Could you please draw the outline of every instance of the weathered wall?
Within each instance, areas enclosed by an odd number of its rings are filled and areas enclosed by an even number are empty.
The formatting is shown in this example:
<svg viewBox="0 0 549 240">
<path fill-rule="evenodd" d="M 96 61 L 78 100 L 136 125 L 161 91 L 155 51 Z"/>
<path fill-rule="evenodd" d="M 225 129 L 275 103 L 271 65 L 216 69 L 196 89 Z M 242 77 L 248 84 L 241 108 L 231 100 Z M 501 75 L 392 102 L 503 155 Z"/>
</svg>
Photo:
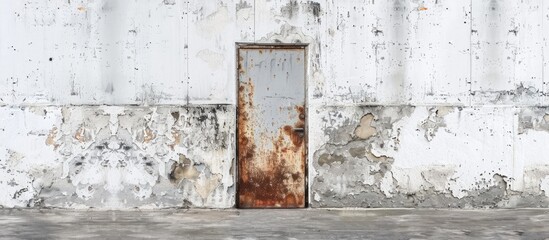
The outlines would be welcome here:
<svg viewBox="0 0 549 240">
<path fill-rule="evenodd" d="M 233 157 L 234 127 L 234 107 L 228 106 L 180 107 L 172 106 L 150 107 L 124 107 L 104 106 L 48 107 L 2 108 L 2 124 L 0 136 L 4 141 L 0 153 L 0 179 L 2 190 L 0 201 L 3 206 L 101 207 L 114 208 L 134 207 L 149 208 L 180 206 L 231 207 L 234 201 Z"/>
<path fill-rule="evenodd" d="M 355 44 L 336 44 L 335 51 L 342 61 L 350 54 L 356 60 L 331 66 L 335 71 L 324 72 L 325 87 L 321 98 L 327 107 L 316 106 L 310 120 L 311 139 L 324 139 L 311 142 L 312 163 L 311 184 L 311 206 L 402 207 L 545 207 L 549 205 L 546 147 L 548 135 L 544 128 L 549 113 L 543 106 L 547 106 L 547 57 L 549 5 L 542 1 L 493 1 L 396 1 L 367 3 L 358 8 L 351 6 L 327 6 L 326 11 L 340 12 L 342 7 L 348 7 L 338 25 L 355 29 L 333 32 L 342 35 L 343 42 L 356 40 Z M 360 40 L 347 35 L 359 33 L 363 36 Z"/>
<path fill-rule="evenodd" d="M 288 43 L 308 43 L 308 86 L 309 172 L 310 202 L 313 207 L 359 206 L 364 207 L 480 207 L 549 206 L 549 163 L 545 146 L 549 141 L 548 79 L 549 57 L 549 4 L 541 0 L 510 1 L 505 0 L 452 1 L 448 0 L 334 1 L 245 0 L 189 1 L 169 0 L 147 1 L 96 0 L 90 1 L 25 1 L 0 2 L 0 146 L 0 205 L 4 206 L 161 207 L 174 206 L 229 207 L 234 205 L 235 66 L 235 42 Z"/>
</svg>

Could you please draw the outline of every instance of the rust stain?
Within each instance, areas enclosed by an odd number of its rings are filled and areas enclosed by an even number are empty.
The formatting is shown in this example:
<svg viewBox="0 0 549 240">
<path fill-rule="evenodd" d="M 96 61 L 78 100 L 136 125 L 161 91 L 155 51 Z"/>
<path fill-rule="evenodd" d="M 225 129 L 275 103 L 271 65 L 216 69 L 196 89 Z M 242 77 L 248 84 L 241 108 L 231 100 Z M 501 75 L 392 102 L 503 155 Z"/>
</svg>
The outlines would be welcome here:
<svg viewBox="0 0 549 240">
<path fill-rule="evenodd" d="M 143 131 L 144 137 L 143 139 L 143 143 L 148 143 L 153 140 L 154 140 L 156 136 L 151 129 L 147 127 Z"/>
<path fill-rule="evenodd" d="M 305 206 L 305 152 L 303 136 L 301 132 L 294 131 L 294 128 L 304 128 L 304 106 L 297 106 L 296 110 L 300 117 L 293 127 L 288 125 L 280 127 L 278 136 L 271 140 L 274 146 L 270 151 L 258 148 L 255 143 L 254 129 L 255 124 L 253 116 L 254 112 L 253 104 L 254 88 L 253 82 L 249 78 L 247 82 L 241 82 L 239 87 L 238 104 L 238 121 L 237 125 L 238 141 L 239 175 L 239 207 L 250 208 L 265 208 L 274 207 L 289 208 Z"/>
<path fill-rule="evenodd" d="M 423 6 L 421 6 L 417 8 L 419 12 L 420 11 L 424 11 L 429 9 Z"/>
<path fill-rule="evenodd" d="M 256 146 L 253 142 L 253 131 L 249 132 L 247 131 L 247 127 L 249 124 L 249 118 L 248 113 L 253 103 L 253 84 L 250 82 L 246 83 L 242 83 L 239 87 L 238 106 L 237 130 L 238 138 L 238 153 L 239 161 L 240 183 L 246 183 L 250 181 L 249 176 L 250 174 L 247 167 L 249 161 L 253 158 L 255 154 L 255 150 Z M 245 189 L 244 186 L 239 186 L 241 192 Z M 249 141 L 251 137 L 252 141 Z M 245 95 L 249 94 L 249 96 Z M 245 92 L 248 91 L 249 93 Z"/>
<path fill-rule="evenodd" d="M 181 142 L 181 135 L 179 131 L 176 130 L 178 129 L 172 128 L 172 133 L 171 131 L 172 136 L 174 139 L 173 143 L 169 144 L 168 145 L 173 152 L 175 150 L 175 146 L 179 145 Z"/>
<path fill-rule="evenodd" d="M 53 146 L 55 151 L 59 146 L 61 145 L 57 143 L 56 142 L 55 138 L 56 140 L 57 130 L 58 130 L 57 127 L 53 127 L 49 132 L 49 133 L 45 142 L 47 146 Z"/>
<path fill-rule="evenodd" d="M 301 136 L 294 131 L 294 128 L 288 125 L 287 125 L 283 127 L 283 132 L 290 137 L 290 138 L 292 142 L 295 146 L 301 146 L 303 140 L 302 136 Z"/>
<path fill-rule="evenodd" d="M 296 106 L 295 108 L 298 114 L 299 118 L 299 120 L 295 123 L 293 127 L 288 125 L 284 126 L 282 129 L 285 134 L 289 137 L 295 147 L 301 147 L 303 143 L 304 135 L 303 137 L 304 132 L 296 131 L 296 128 L 301 129 L 305 128 L 305 111 L 303 106 Z"/>
<path fill-rule="evenodd" d="M 239 74 L 244 74 L 245 72 L 243 67 L 241 63 L 242 63 L 243 59 L 243 58 L 239 53 L 238 70 Z"/>
<path fill-rule="evenodd" d="M 86 8 L 82 6 L 80 6 L 77 8 L 78 10 L 84 12 L 82 11 L 86 11 Z"/>
<path fill-rule="evenodd" d="M 80 142 L 81 143 L 82 143 L 86 142 L 85 129 L 82 127 L 80 127 L 76 132 L 74 136 L 74 138 Z"/>
</svg>

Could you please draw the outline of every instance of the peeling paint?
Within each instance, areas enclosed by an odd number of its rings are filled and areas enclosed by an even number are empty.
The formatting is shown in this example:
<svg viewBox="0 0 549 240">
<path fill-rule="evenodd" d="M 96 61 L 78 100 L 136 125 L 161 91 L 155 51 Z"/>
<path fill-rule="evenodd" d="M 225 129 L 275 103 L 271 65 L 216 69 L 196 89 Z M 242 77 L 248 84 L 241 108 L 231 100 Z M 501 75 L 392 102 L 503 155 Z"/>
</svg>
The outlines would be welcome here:
<svg viewBox="0 0 549 240">
<path fill-rule="evenodd" d="M 307 44 L 306 75 L 308 178 L 311 207 L 452 207 L 473 208 L 549 206 L 549 168 L 546 160 L 549 139 L 548 78 L 549 5 L 538 1 L 311 1 L 307 0 L 277 1 L 222 0 L 218 1 L 92 1 L 84 3 L 24 0 L 0 4 L 0 108 L 0 207 L 132 208 L 189 207 L 232 207 L 235 200 L 236 143 L 237 81 L 236 42 L 261 43 Z M 290 132 L 292 123 L 278 130 L 284 138 L 298 145 L 301 141 Z"/>
<path fill-rule="evenodd" d="M 529 130 L 541 131 L 545 131 L 549 132 L 549 109 L 543 108 L 535 108 L 525 109 L 521 110 L 519 114 L 518 130 L 518 134 L 525 134 Z"/>
<path fill-rule="evenodd" d="M 190 202 L 197 207 L 231 207 L 234 203 L 234 181 L 230 172 L 233 164 L 231 150 L 229 152 L 231 125 L 233 113 L 226 106 L 213 106 L 188 108 L 168 107 L 154 107 L 150 108 L 134 107 L 102 107 L 65 107 L 61 110 L 47 111 L 46 118 L 51 119 L 55 126 L 51 130 L 43 129 L 44 134 L 35 135 L 45 143 L 42 148 L 37 146 L 36 154 L 44 152 L 50 164 L 40 165 L 32 155 L 26 156 L 13 152 L 10 157 L 12 164 L 0 160 L 1 166 L 10 167 L 11 171 L 23 172 L 30 183 L 41 184 L 15 189 L 10 198 L 23 201 L 14 206 L 34 205 L 39 201 L 41 206 L 64 207 L 92 207 L 115 208 L 138 207 L 143 208 L 158 207 L 183 206 L 184 202 Z M 184 179 L 194 184 L 193 188 L 184 193 L 181 184 Z M 25 166 L 29 166 L 37 172 L 25 170 Z M 18 186 L 22 180 L 11 181 Z M 8 202 L 4 201 L 0 204 L 8 206 Z M 14 135 L 18 139 L 25 136 Z M 33 113 L 26 113 L 39 117 Z"/>
<path fill-rule="evenodd" d="M 504 111 L 498 108 L 492 109 L 481 116 L 477 116 L 479 109 L 458 107 L 405 107 L 355 107 L 337 108 L 318 108 L 322 116 L 312 122 L 318 121 L 324 126 L 322 132 L 318 132 L 324 139 L 328 139 L 327 143 L 316 148 L 313 156 L 314 176 L 311 190 L 313 207 L 426 207 L 489 208 L 527 206 L 547 206 L 548 202 L 544 192 L 547 187 L 546 173 L 534 174 L 531 170 L 523 172 L 514 172 L 512 165 L 501 164 L 499 168 L 493 169 L 493 160 L 484 158 L 486 149 L 473 150 L 476 145 L 469 145 L 478 138 L 493 139 L 491 143 L 481 143 L 487 146 L 492 145 L 501 152 L 489 154 L 503 156 L 512 149 L 500 148 L 499 144 L 513 142 L 506 139 L 507 130 L 497 130 L 493 129 L 514 125 L 485 124 L 506 119 L 512 124 L 514 113 L 509 111 L 503 115 L 490 113 Z M 534 112 L 523 111 L 520 116 L 539 125 L 545 116 L 545 108 Z M 370 131 L 365 138 L 360 138 L 355 130 L 366 127 Z M 518 176 L 525 176 L 527 181 L 522 182 Z M 537 116 L 535 121 L 525 115 Z M 345 136 L 344 131 L 348 137 L 343 138 L 331 136 Z M 333 122 L 333 116 L 337 116 L 337 121 Z M 456 141 L 456 135 L 462 142 Z"/>
<path fill-rule="evenodd" d="M 422 122 L 421 126 L 425 131 L 424 137 L 428 140 L 426 141 L 430 141 L 435 137 L 436 133 L 440 127 L 446 127 L 446 124 L 444 122 L 444 116 L 446 115 L 453 110 L 452 108 L 444 107 L 440 107 L 438 108 L 433 108 L 429 109 L 430 114 L 429 115 L 427 119 Z"/>
<path fill-rule="evenodd" d="M 371 126 L 371 122 L 374 120 L 374 116 L 370 113 L 365 115 L 361 118 L 359 126 L 356 128 L 354 133 L 358 138 L 363 139 L 367 139 L 372 136 L 376 134 L 376 128 Z"/>
</svg>

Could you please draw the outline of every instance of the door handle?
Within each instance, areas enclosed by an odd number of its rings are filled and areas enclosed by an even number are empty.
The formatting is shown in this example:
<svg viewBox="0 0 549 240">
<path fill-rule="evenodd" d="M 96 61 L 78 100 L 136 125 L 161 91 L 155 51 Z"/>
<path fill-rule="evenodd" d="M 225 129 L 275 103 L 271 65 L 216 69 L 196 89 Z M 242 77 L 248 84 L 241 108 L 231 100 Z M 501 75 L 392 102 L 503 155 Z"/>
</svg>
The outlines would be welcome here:
<svg viewBox="0 0 549 240">
<path fill-rule="evenodd" d="M 293 131 L 296 132 L 303 132 L 306 130 L 303 128 L 293 128 Z"/>
</svg>

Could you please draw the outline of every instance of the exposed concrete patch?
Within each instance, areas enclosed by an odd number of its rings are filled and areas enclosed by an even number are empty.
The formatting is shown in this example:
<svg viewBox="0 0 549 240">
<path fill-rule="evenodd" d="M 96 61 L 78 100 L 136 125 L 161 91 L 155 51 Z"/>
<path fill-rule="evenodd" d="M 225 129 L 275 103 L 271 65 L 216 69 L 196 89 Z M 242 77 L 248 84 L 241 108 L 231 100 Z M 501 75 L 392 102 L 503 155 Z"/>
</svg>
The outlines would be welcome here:
<svg viewBox="0 0 549 240">
<path fill-rule="evenodd" d="M 391 144 L 386 144 L 391 134 L 389 130 L 393 122 L 398 121 L 398 112 L 405 116 L 412 110 L 408 107 L 397 109 L 375 108 L 367 108 L 363 110 L 364 114 L 352 124 L 353 119 L 346 119 L 342 114 L 335 111 L 328 113 L 328 117 L 322 120 L 328 122 L 334 117 L 345 119 L 342 126 L 338 127 L 331 124 L 326 125 L 326 134 L 337 137 L 332 139 L 314 154 L 313 158 L 318 160 L 313 163 L 317 174 L 313 183 L 313 198 L 317 200 L 325 198 L 319 198 L 322 194 L 335 195 L 341 200 L 344 196 L 355 196 L 362 191 L 355 191 L 362 186 L 370 187 L 386 197 L 392 196 L 393 192 L 391 187 L 394 183 L 391 173 L 392 158 L 372 152 L 373 148 L 398 147 Z M 344 131 L 353 132 L 353 134 L 343 134 Z M 374 122 L 375 118 L 382 119 Z"/>
<path fill-rule="evenodd" d="M 350 124 L 349 119 L 345 119 L 341 126 L 336 126 L 328 123 L 324 130 L 329 139 L 331 140 L 327 141 L 331 144 L 345 144 L 353 139 L 353 131 L 358 127 Z M 332 119 L 337 118 L 342 119 L 342 116 L 339 114 L 335 114 L 323 119 L 323 121 L 335 121 Z"/>
<path fill-rule="evenodd" d="M 358 147 L 354 148 L 349 148 L 349 152 L 350 156 L 355 157 L 362 158 L 360 157 L 365 157 L 367 152 L 365 147 Z M 320 159 L 319 162 L 320 164 Z M 342 160 L 341 162 L 343 162 Z"/>
<path fill-rule="evenodd" d="M 44 130 L 37 138 L 42 138 L 43 149 L 51 156 L 45 155 L 51 167 L 33 164 L 31 169 L 25 169 L 23 164 L 32 163 L 36 155 L 24 156 L 6 146 L 9 158 L 0 157 L 0 167 L 10 172 L 19 173 L 6 180 L 6 184 L 16 187 L 10 195 L 13 200 L 1 199 L 0 206 L 33 206 L 38 203 L 44 206 L 80 208 L 84 207 L 117 208 L 139 207 L 143 208 L 181 206 L 186 202 L 193 207 L 231 207 L 234 203 L 234 180 L 231 172 L 233 160 L 230 141 L 234 139 L 233 133 L 234 109 L 228 106 L 182 107 L 126 107 L 91 106 L 54 108 L 55 115 L 46 114 L 46 119 L 52 119 L 55 124 L 49 131 Z M 185 190 L 181 188 L 181 181 L 190 181 L 193 187 Z M 24 140 L 25 135 L 15 135 L 11 138 Z M 5 181 L 0 178 L 0 187 Z"/>
<path fill-rule="evenodd" d="M 321 154 L 318 159 L 318 164 L 321 166 L 326 165 L 324 164 L 331 165 L 337 162 L 340 164 L 344 162 L 345 160 L 343 156 L 339 155 Z"/>
<path fill-rule="evenodd" d="M 184 179 L 196 180 L 199 176 L 199 172 L 190 159 L 189 159 L 182 154 L 180 154 L 179 157 L 179 161 L 172 164 L 169 176 L 170 181 L 172 181 L 172 183 L 178 183 Z"/>
<path fill-rule="evenodd" d="M 433 186 L 417 192 L 409 193 L 398 191 L 391 191 L 389 195 L 382 189 L 382 185 L 368 184 L 357 182 L 343 182 L 340 184 L 352 184 L 347 187 L 354 189 L 346 195 L 336 194 L 339 189 L 335 188 L 326 191 L 322 196 L 322 201 L 313 201 L 313 206 L 318 207 L 347 207 L 351 206 L 358 207 L 426 207 L 473 208 L 481 208 L 511 207 L 516 206 L 503 204 L 508 198 L 506 194 L 505 189 L 502 185 L 498 185 L 485 189 L 470 191 L 467 197 L 459 198 L 453 197 L 450 193 L 438 191 Z M 345 178 L 344 180 L 351 181 L 353 178 Z M 539 206 L 547 206 L 546 203 Z"/>
<path fill-rule="evenodd" d="M 51 181 L 58 178 L 60 174 L 54 174 L 60 172 L 59 164 L 55 162 L 55 157 L 51 154 L 51 150 L 59 147 L 58 141 L 59 137 L 59 129 L 54 129 L 54 123 L 53 118 L 58 117 L 60 112 L 57 109 L 36 107 L 32 109 L 28 108 L 12 108 L 6 107 L 0 109 L 0 114 L 3 118 L 0 134 L 0 138 L 5 139 L 0 148 L 0 189 L 2 189 L 0 196 L 0 207 L 38 207 L 43 205 L 41 199 L 36 197 L 44 186 L 51 184 Z"/>
<path fill-rule="evenodd" d="M 424 185 L 428 188 L 432 187 L 434 191 L 440 192 L 444 192 L 447 187 L 446 183 L 449 181 L 455 172 L 454 168 L 447 166 L 442 165 L 440 166 L 430 166 L 430 169 L 421 172 L 422 177 L 427 184 Z"/>
<path fill-rule="evenodd" d="M 367 139 L 372 136 L 376 134 L 376 128 L 371 126 L 371 122 L 374 120 L 374 116 L 370 113 L 368 113 L 361 118 L 359 126 L 355 129 L 354 133 L 358 138 L 363 139 Z"/>
<path fill-rule="evenodd" d="M 530 166 L 525 169 L 525 178 L 524 187 L 526 191 L 533 192 L 539 192 L 548 197 L 549 197 L 549 184 L 548 180 L 549 172 L 549 164 L 544 165 Z"/>
<path fill-rule="evenodd" d="M 428 140 L 426 141 L 430 141 L 435 137 L 436 133 L 440 127 L 446 127 L 446 125 L 444 121 L 444 116 L 453 111 L 453 109 L 448 107 L 436 107 L 438 108 L 433 108 L 429 109 L 430 114 L 426 120 L 422 122 L 421 126 L 425 131 L 424 137 Z"/>
<path fill-rule="evenodd" d="M 348 107 L 344 108 L 328 107 L 317 110 L 320 114 L 319 119 L 323 124 L 325 144 L 318 147 L 312 156 L 314 171 L 311 193 L 313 207 L 432 207 L 487 208 L 526 206 L 531 203 L 535 206 L 547 206 L 549 202 L 543 194 L 545 188 L 549 188 L 546 172 L 534 173 L 525 172 L 523 176 L 532 176 L 524 185 L 537 187 L 513 191 L 510 187 L 520 183 L 513 177 L 509 176 L 510 170 L 485 168 L 490 162 L 482 163 L 484 159 L 469 161 L 471 165 L 462 165 L 458 162 L 448 163 L 451 157 L 437 161 L 437 157 L 420 152 L 431 147 L 446 146 L 459 147 L 450 143 L 441 144 L 452 139 L 457 134 L 454 128 L 464 122 L 481 117 L 472 115 L 473 109 L 441 107 L 424 108 L 412 107 Z M 493 129 L 482 122 L 472 122 L 469 130 L 461 134 L 466 136 L 471 131 L 476 134 L 469 141 L 485 136 L 493 139 L 495 134 L 507 134 L 507 131 Z M 496 110 L 486 110 L 485 115 L 497 121 L 513 114 Z M 432 158 L 424 164 L 408 162 L 415 158 L 407 154 L 418 154 Z M 416 148 L 408 146 L 401 146 L 403 139 L 407 145 L 424 137 L 430 141 L 418 143 Z M 355 134 L 356 130 L 366 126 L 369 131 L 365 138 L 359 138 L 360 134 Z M 433 138 L 440 127 L 449 128 L 439 133 L 444 140 Z M 438 157 L 445 158 L 443 149 L 431 151 L 443 154 Z M 420 132 L 422 127 L 431 134 L 426 135 Z M 460 148 L 468 146 L 468 142 L 459 143 Z M 425 113 L 429 114 L 427 120 L 421 120 Z M 468 156 L 484 157 L 472 152 Z M 454 151 L 471 151 L 465 148 Z M 415 127 L 419 129 L 401 129 Z M 408 153 L 402 154 L 402 148 Z M 468 185 L 471 179 L 475 181 Z"/>
<path fill-rule="evenodd" d="M 518 134 L 525 134 L 528 130 L 543 131 L 549 132 L 549 109 L 542 107 L 538 107 L 536 108 L 525 108 L 520 110 L 519 115 L 519 119 Z"/>
</svg>

